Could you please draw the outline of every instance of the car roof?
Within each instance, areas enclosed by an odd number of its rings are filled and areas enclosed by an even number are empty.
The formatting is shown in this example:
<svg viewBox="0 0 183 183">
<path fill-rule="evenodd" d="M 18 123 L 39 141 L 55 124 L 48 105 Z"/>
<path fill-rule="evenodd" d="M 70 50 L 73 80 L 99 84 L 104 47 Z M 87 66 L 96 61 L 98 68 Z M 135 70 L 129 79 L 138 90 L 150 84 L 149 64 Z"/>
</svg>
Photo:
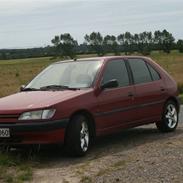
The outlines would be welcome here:
<svg viewBox="0 0 183 183">
<path fill-rule="evenodd" d="M 149 57 L 139 56 L 104 56 L 102 57 L 94 57 L 86 58 L 67 60 L 60 61 L 53 63 L 56 64 L 62 63 L 73 62 L 88 61 L 104 61 L 116 59 L 134 58 L 139 59 L 137 58 L 142 59 L 150 59 Z"/>
<path fill-rule="evenodd" d="M 110 56 L 100 57 L 104 59 L 102 60 L 106 60 L 117 59 L 124 59 L 133 58 L 146 59 L 150 59 L 148 57 L 142 56 L 133 55 L 135 56 L 122 55 L 124 56 Z"/>
<path fill-rule="evenodd" d="M 102 60 L 102 57 L 92 57 L 88 58 L 76 59 L 65 60 L 59 61 L 58 61 L 52 64 L 56 64 L 63 63 L 72 62 L 85 61 L 98 61 Z"/>
</svg>

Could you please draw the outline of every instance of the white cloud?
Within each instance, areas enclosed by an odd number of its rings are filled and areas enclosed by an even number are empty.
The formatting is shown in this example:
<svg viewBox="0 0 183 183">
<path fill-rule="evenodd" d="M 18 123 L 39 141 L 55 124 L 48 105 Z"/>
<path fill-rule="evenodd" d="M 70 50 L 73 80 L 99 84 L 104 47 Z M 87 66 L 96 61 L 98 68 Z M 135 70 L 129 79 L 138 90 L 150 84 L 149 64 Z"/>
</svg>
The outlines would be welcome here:
<svg viewBox="0 0 183 183">
<path fill-rule="evenodd" d="M 183 0 L 156 0 L 152 1 L 144 0 L 0 0 L 0 48 L 7 47 L 23 47 L 38 46 L 50 43 L 51 38 L 55 35 L 65 32 L 69 32 L 77 39 L 81 42 L 85 33 L 89 33 L 92 31 L 100 31 L 105 34 L 118 34 L 125 31 L 138 32 L 148 30 L 162 29 L 165 28 L 171 31 L 175 36 L 179 38 L 183 37 L 183 34 L 180 28 L 183 26 L 183 13 L 182 9 L 183 5 Z"/>
</svg>

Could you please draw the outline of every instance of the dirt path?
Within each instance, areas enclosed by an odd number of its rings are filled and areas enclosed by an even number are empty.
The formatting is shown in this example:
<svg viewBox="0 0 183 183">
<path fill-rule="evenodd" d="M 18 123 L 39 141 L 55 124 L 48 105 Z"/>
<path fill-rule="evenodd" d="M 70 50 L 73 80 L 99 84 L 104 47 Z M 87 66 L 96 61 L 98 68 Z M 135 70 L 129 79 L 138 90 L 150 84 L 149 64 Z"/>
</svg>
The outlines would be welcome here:
<svg viewBox="0 0 183 183">
<path fill-rule="evenodd" d="M 40 154 L 42 161 L 42 165 L 34 170 L 33 183 L 67 183 L 65 182 L 73 183 L 81 182 L 85 183 L 94 182 L 104 183 L 123 182 L 132 182 L 136 183 L 147 182 L 167 182 L 183 182 L 183 114 L 182 112 L 180 119 L 179 127 L 175 133 L 164 134 L 157 132 L 155 125 L 150 125 L 125 131 L 119 134 L 108 136 L 98 140 L 96 144 L 85 158 L 71 158 L 63 155 L 62 151 L 55 147 L 48 150 L 43 150 Z"/>
</svg>

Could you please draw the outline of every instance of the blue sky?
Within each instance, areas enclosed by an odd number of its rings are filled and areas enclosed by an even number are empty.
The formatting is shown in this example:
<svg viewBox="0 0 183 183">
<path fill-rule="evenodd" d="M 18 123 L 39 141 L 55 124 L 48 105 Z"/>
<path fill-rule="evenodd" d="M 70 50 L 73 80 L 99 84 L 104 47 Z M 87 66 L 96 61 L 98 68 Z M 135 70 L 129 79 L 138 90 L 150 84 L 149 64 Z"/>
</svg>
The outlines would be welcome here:
<svg viewBox="0 0 183 183">
<path fill-rule="evenodd" d="M 50 45 L 50 40 L 56 35 L 68 32 L 81 43 L 85 34 L 94 31 L 100 31 L 103 35 L 110 34 L 117 35 L 126 31 L 129 31 L 133 33 L 145 31 L 150 31 L 167 29 L 168 31 L 172 32 L 176 39 L 183 39 L 183 0 L 108 0 L 0 0 L 0 48 L 17 48 L 36 47 Z"/>
</svg>

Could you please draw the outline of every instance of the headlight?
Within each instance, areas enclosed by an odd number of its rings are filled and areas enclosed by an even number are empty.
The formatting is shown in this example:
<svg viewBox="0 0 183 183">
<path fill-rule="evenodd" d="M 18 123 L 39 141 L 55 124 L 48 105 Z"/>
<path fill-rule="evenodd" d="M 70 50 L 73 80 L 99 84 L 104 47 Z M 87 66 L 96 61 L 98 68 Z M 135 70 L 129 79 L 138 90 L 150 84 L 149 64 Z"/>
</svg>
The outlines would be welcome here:
<svg viewBox="0 0 183 183">
<path fill-rule="evenodd" d="M 21 114 L 19 118 L 19 120 L 33 120 L 44 119 L 48 119 L 52 118 L 55 113 L 56 110 L 54 109 L 45 109 L 47 110 L 42 110 L 27 112 Z"/>
</svg>

